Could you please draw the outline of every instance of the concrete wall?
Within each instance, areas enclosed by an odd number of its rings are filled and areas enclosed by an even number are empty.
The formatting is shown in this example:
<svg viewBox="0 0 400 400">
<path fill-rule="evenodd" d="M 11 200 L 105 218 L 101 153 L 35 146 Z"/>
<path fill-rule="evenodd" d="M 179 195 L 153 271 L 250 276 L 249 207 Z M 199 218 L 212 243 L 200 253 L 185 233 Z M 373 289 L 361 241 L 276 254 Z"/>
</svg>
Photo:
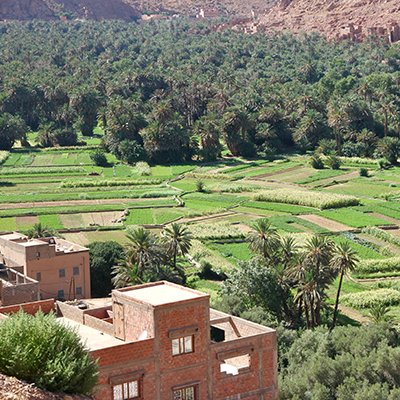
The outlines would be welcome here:
<svg viewBox="0 0 400 400">
<path fill-rule="evenodd" d="M 37 280 L 37 273 L 41 273 L 40 287 L 42 298 L 56 298 L 59 290 L 63 290 L 66 300 L 89 298 L 91 297 L 90 278 L 89 251 L 84 250 L 79 252 L 75 252 L 58 255 L 52 258 L 42 258 L 28 260 L 26 266 L 26 275 Z M 81 295 L 71 293 L 71 298 L 69 298 L 71 278 L 75 280 L 75 289 L 81 286 L 82 290 Z M 73 276 L 73 267 L 79 267 L 79 275 Z M 60 268 L 65 270 L 65 277 L 60 278 L 59 273 Z"/>
</svg>

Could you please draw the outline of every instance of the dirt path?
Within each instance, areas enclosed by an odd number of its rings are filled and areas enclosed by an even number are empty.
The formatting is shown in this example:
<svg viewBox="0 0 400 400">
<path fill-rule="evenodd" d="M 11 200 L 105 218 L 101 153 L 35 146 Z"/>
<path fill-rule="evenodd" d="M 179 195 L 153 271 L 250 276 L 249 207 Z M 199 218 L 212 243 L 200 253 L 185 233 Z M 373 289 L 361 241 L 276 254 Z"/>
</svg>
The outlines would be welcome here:
<svg viewBox="0 0 400 400">
<path fill-rule="evenodd" d="M 353 229 L 350 227 L 335 221 L 316 215 L 312 214 L 308 214 L 306 215 L 298 215 L 297 217 L 309 222 L 313 223 L 321 227 L 329 230 L 332 232 L 338 232 L 349 231 Z"/>
<path fill-rule="evenodd" d="M 334 182 L 345 182 L 357 177 L 359 177 L 359 171 L 352 171 L 352 172 L 334 177 L 328 178 L 313 182 L 315 185 L 312 186 L 320 186 L 324 185 L 326 187 L 330 187 L 329 183 L 333 183 L 331 184 L 334 185 Z"/>
<path fill-rule="evenodd" d="M 361 324 L 366 324 L 370 322 L 370 319 L 361 314 L 360 312 L 352 308 L 347 307 L 343 305 L 339 305 L 339 309 L 341 313 L 354 320 L 360 323 Z"/>
<path fill-rule="evenodd" d="M 254 179 L 258 180 L 261 179 L 261 180 L 267 177 L 269 177 L 277 175 L 284 174 L 288 172 L 294 171 L 302 167 L 303 166 L 300 165 L 296 166 L 281 170 L 273 172 L 263 174 L 251 177 Z"/>
</svg>

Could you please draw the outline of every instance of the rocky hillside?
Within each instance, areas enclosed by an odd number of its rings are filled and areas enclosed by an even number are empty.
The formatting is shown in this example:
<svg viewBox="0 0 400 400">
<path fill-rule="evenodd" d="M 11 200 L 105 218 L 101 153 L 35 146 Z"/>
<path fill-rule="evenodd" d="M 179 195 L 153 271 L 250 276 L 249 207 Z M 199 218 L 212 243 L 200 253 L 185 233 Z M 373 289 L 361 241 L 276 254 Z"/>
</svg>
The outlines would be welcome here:
<svg viewBox="0 0 400 400">
<path fill-rule="evenodd" d="M 0 20 L 20 20 L 43 19 L 47 20 L 58 19 L 63 16 L 101 20 L 102 19 L 115 19 L 132 20 L 137 18 L 141 15 L 135 8 L 127 4 L 122 0 L 0 0 Z"/>
<path fill-rule="evenodd" d="M 282 0 L 260 17 L 259 29 L 268 32 L 280 31 L 303 32 L 316 31 L 332 39 L 350 38 L 359 41 L 370 35 L 376 35 L 388 38 L 392 31 L 393 41 L 400 40 L 400 29 L 397 24 L 400 24 L 400 0 Z"/>
<path fill-rule="evenodd" d="M 18 379 L 0 374 L 0 400 L 90 400 L 91 398 L 84 396 L 75 396 L 51 393 L 37 388 L 32 385 L 19 381 Z"/>
<path fill-rule="evenodd" d="M 237 17 L 250 16 L 252 9 L 257 13 L 264 13 L 278 0 L 249 0 L 245 1 L 241 0 L 125 0 L 143 12 L 167 12 L 188 15 L 196 15 L 202 7 L 204 10 L 217 10 L 220 16 L 225 16 Z"/>
</svg>

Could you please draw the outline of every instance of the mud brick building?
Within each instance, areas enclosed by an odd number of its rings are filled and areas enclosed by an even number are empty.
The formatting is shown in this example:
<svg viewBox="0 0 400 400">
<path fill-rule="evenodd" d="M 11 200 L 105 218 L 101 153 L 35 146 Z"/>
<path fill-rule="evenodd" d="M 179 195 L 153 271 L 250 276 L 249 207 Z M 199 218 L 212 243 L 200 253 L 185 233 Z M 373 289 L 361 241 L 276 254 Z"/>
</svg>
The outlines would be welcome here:
<svg viewBox="0 0 400 400">
<path fill-rule="evenodd" d="M 60 323 L 76 328 L 94 358 L 98 359 L 100 370 L 99 378 L 94 397 L 99 400 L 123 400 L 127 399 L 164 400 L 278 400 L 277 379 L 277 353 L 276 332 L 271 329 L 209 308 L 209 295 L 167 282 L 158 282 L 112 291 L 112 298 L 103 300 L 100 305 L 97 299 L 76 303 L 55 302 Z M 40 302 L 23 305 L 30 314 L 40 307 L 47 309 L 52 307 L 45 300 L 42 307 Z M 19 306 L 0 308 L 0 315 L 15 312 Z"/>
<path fill-rule="evenodd" d="M 54 237 L 35 239 L 30 239 L 26 236 L 19 233 L 0 235 L 0 264 L 26 277 L 25 286 L 21 287 L 18 282 L 19 293 L 26 289 L 28 282 L 33 287 L 35 281 L 39 283 L 40 299 L 46 299 L 52 298 L 67 299 L 91 298 L 90 281 L 89 249 L 65 240 Z M 16 297 L 14 303 L 22 302 Z"/>
</svg>

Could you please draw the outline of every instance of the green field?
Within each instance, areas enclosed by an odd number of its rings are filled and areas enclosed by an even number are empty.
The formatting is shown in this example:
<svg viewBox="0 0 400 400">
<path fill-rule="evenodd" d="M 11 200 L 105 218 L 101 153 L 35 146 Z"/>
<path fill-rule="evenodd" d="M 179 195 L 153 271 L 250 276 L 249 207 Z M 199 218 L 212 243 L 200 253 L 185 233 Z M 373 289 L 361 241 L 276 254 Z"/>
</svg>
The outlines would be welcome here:
<svg viewBox="0 0 400 400">
<path fill-rule="evenodd" d="M 38 222 L 53 229 L 62 231 L 64 237 L 84 245 L 100 240 L 114 240 L 126 244 L 125 228 L 132 226 L 145 225 L 157 232 L 166 224 L 176 220 L 185 223 L 195 239 L 190 253 L 200 265 L 208 265 L 215 273 L 224 275 L 252 256 L 246 240 L 254 220 L 267 217 L 281 235 L 292 235 L 300 246 L 314 234 L 329 235 L 335 243 L 347 242 L 357 253 L 362 263 L 353 275 L 357 279 L 400 276 L 400 265 L 397 261 L 400 254 L 399 237 L 396 229 L 384 234 L 371 232 L 347 234 L 334 229 L 334 222 L 359 232 L 361 228 L 395 226 L 400 225 L 400 205 L 396 199 L 399 189 L 394 182 L 400 182 L 399 167 L 382 172 L 369 165 L 371 178 L 360 178 L 355 172 L 359 161 L 345 160 L 344 167 L 339 170 L 315 170 L 310 167 L 308 157 L 293 156 L 280 161 L 226 159 L 207 165 L 192 163 L 165 166 L 157 165 L 151 166 L 147 175 L 142 176 L 135 166 L 117 162 L 114 156 L 108 155 L 109 167 L 95 167 L 90 158 L 90 150 L 58 150 L 20 149 L 10 153 L 0 168 L 0 232 L 7 232 L 16 230 L 25 231 Z M 198 280 L 195 286 L 212 294 L 212 298 L 217 298 L 218 283 L 208 280 Z M 313 223 L 298 216 L 314 215 L 326 218 Z M 344 295 L 353 293 L 355 284 L 347 282 L 343 289 Z M 199 178 L 203 181 L 205 189 L 202 193 L 196 191 Z M 349 298 L 348 304 L 356 304 L 357 299 Z"/>
</svg>

